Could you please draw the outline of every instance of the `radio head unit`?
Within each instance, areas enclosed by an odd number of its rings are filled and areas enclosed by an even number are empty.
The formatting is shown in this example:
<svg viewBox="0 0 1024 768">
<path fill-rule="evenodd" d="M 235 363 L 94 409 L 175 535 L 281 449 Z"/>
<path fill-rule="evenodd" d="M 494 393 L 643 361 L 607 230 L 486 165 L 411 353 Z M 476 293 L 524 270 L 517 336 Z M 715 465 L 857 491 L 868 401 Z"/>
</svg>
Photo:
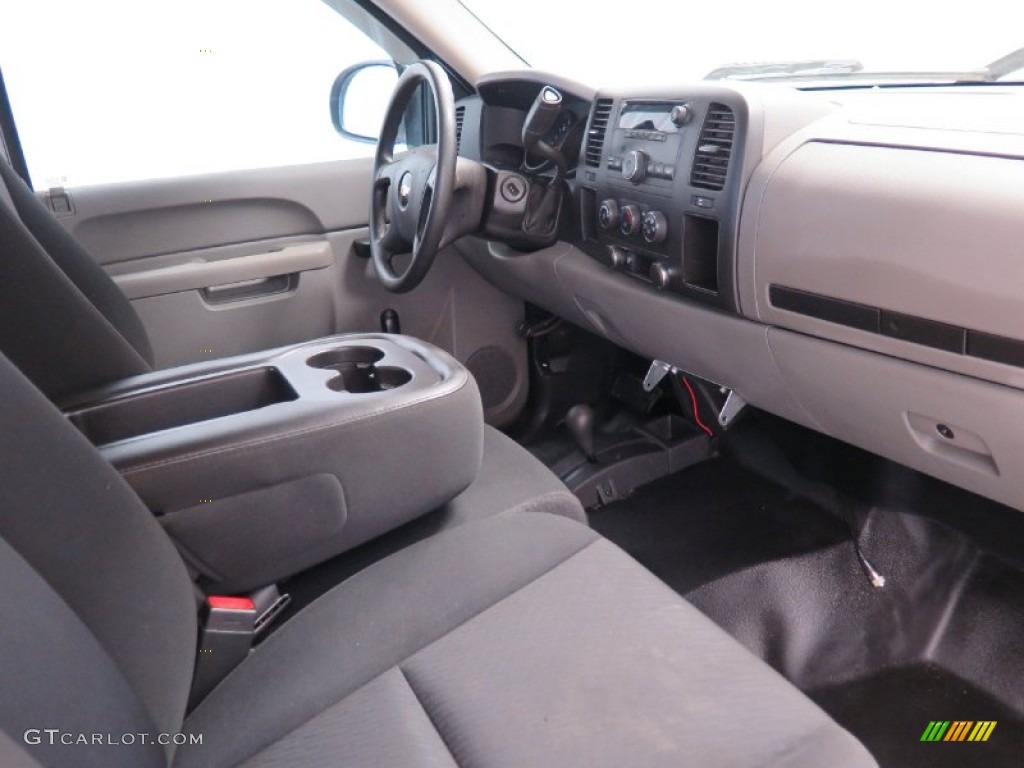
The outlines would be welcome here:
<svg viewBox="0 0 1024 768">
<path fill-rule="evenodd" d="M 719 88 L 695 88 L 693 94 L 597 100 L 591 113 L 584 155 L 582 207 L 584 238 L 597 247 L 588 250 L 612 268 L 649 282 L 659 289 L 731 309 L 736 305 L 732 276 L 743 145 L 745 139 L 747 107 L 744 99 L 734 92 Z"/>
<path fill-rule="evenodd" d="M 627 136 L 632 132 L 644 132 L 669 134 L 676 133 L 688 122 L 690 110 L 687 104 L 674 102 L 658 102 L 639 101 L 635 102 L 626 102 L 621 109 L 617 129 L 627 132 Z"/>
<path fill-rule="evenodd" d="M 694 110 L 684 101 L 641 101 L 623 101 L 614 129 L 611 146 L 621 149 L 607 157 L 607 169 L 614 171 L 619 171 L 627 181 L 638 184 L 648 180 L 659 179 L 670 182 L 674 179 L 684 126 L 690 121 Z"/>
</svg>

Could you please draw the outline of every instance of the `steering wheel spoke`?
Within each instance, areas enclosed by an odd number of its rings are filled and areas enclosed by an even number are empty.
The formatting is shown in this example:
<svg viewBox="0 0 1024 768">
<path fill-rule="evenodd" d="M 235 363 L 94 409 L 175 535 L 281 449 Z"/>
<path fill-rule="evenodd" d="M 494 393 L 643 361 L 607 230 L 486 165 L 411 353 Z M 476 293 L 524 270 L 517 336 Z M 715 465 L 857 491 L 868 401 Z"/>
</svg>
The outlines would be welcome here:
<svg viewBox="0 0 1024 768">
<path fill-rule="evenodd" d="M 374 169 L 374 183 L 378 185 L 382 184 L 389 186 L 395 182 L 400 174 L 400 162 L 393 159 L 389 161 L 384 161 Z"/>
<path fill-rule="evenodd" d="M 388 223 L 385 227 L 380 239 L 381 245 L 387 252 L 393 255 L 399 253 L 406 253 L 411 252 L 414 244 L 409 241 L 399 232 L 398 228 Z"/>
</svg>

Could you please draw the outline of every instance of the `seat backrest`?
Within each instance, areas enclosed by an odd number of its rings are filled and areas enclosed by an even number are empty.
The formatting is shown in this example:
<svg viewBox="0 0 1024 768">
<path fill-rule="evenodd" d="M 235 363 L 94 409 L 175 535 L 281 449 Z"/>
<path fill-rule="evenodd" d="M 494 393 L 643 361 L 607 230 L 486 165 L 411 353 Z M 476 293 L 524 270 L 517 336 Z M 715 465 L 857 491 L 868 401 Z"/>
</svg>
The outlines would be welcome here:
<svg viewBox="0 0 1024 768">
<path fill-rule="evenodd" d="M 153 359 L 148 337 L 137 313 L 107 273 L 58 222 L 5 160 L 0 161 L 0 350 L 53 400 L 150 370 Z"/>
<path fill-rule="evenodd" d="M 6 758 L 16 746 L 43 765 L 110 766 L 165 766 L 171 749 L 155 743 L 157 734 L 178 732 L 182 722 L 192 675 L 196 642 L 196 610 L 191 583 L 179 555 L 152 515 L 113 469 L 69 422 L 7 359 L 0 355 L 0 617 L 0 682 L 0 726 L 8 738 L 0 740 L 0 765 L 16 764 Z M 29 733 L 43 743 L 26 745 L 25 733 L 47 729 L 75 735 L 109 734 L 116 740 L 124 734 L 150 734 L 154 743 L 125 746 L 94 746 L 47 744 L 47 733 Z"/>
</svg>

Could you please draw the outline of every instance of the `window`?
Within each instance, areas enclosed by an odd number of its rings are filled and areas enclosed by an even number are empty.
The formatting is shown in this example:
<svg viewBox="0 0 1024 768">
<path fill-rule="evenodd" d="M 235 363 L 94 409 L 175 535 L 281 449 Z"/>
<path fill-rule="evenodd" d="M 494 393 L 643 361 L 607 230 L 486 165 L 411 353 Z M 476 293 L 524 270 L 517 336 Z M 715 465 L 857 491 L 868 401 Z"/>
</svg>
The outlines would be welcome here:
<svg viewBox="0 0 1024 768">
<path fill-rule="evenodd" d="M 330 91 L 337 74 L 354 63 L 391 58 L 379 45 L 321 0 L 177 0 L 167 3 L 133 0 L 34 0 L 22 3 L 0 31 L 0 60 L 30 173 L 36 189 L 161 178 L 369 156 L 374 146 L 345 139 L 334 130 L 330 113 Z"/>
</svg>

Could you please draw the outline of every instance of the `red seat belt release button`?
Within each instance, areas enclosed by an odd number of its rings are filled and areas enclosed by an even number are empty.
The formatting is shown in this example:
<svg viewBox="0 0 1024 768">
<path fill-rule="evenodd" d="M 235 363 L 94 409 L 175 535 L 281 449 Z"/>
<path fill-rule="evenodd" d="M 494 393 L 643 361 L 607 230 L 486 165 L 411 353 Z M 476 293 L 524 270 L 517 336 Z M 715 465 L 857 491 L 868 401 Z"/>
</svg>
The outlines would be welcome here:
<svg viewBox="0 0 1024 768">
<path fill-rule="evenodd" d="M 209 596 L 204 606 L 199 645 L 190 700 L 190 708 L 200 701 L 232 670 L 246 658 L 252 647 L 255 635 L 256 609 L 252 600 L 247 597 Z"/>
<path fill-rule="evenodd" d="M 254 602 L 249 597 L 215 596 L 208 596 L 206 602 L 206 618 L 204 624 L 204 631 L 249 631 L 254 632 L 256 613 Z"/>
</svg>

